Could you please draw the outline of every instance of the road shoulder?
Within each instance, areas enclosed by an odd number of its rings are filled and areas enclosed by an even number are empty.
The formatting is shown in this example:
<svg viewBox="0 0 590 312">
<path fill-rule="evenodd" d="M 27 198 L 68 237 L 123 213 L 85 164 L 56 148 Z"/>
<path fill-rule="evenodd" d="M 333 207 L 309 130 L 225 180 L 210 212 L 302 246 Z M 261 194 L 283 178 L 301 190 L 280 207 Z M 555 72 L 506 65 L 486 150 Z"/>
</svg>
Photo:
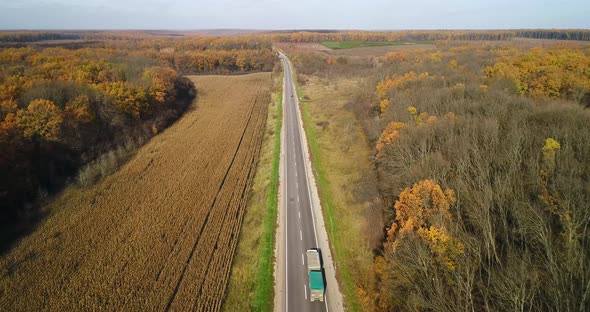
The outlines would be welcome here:
<svg viewBox="0 0 590 312">
<path fill-rule="evenodd" d="M 344 311 L 343 300 L 335 274 L 334 263 L 323 216 L 321 205 L 314 175 L 313 173 L 311 160 L 308 145 L 307 135 L 304 129 L 302 116 L 298 98 L 295 98 L 297 110 L 298 124 L 302 139 L 303 145 L 303 149 L 305 165 L 308 181 L 309 192 L 311 196 L 313 217 L 316 225 L 316 233 L 319 247 L 322 251 L 322 255 L 324 267 L 325 276 L 327 284 L 326 290 L 327 304 L 328 311 Z M 288 61 L 292 69 L 292 64 Z M 295 81 L 295 76 L 292 81 Z M 295 84 L 293 88 L 295 91 Z"/>
<path fill-rule="evenodd" d="M 286 291 L 285 287 L 286 283 L 285 277 L 286 269 L 286 260 L 284 256 L 286 245 L 281 243 L 285 240 L 285 222 L 286 215 L 285 211 L 284 196 L 285 195 L 283 190 L 285 185 L 283 182 L 285 173 L 285 127 L 283 126 L 280 131 L 281 141 L 279 169 L 278 206 L 278 214 L 276 230 L 276 241 L 274 253 L 274 274 L 275 278 L 274 291 L 275 295 L 274 300 L 274 311 L 280 312 L 286 304 L 285 300 L 286 296 L 285 295 Z M 282 121 L 282 125 L 285 125 L 285 83 L 283 78 L 283 85 L 282 89 L 283 95 L 281 104 L 283 108 L 281 117 Z"/>
</svg>

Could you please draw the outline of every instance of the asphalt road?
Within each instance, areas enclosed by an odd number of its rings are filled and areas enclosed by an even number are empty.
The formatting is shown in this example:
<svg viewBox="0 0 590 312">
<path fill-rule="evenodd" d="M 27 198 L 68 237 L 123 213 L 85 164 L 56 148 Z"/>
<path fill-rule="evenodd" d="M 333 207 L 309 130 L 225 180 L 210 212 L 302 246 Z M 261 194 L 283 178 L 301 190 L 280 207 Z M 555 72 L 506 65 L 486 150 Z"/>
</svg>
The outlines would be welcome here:
<svg viewBox="0 0 590 312">
<path fill-rule="evenodd" d="M 284 242 L 277 242 L 284 243 L 285 271 L 285 288 L 284 311 L 327 311 L 327 301 L 321 302 L 317 301 L 311 302 L 309 298 L 310 294 L 306 259 L 305 254 L 306 250 L 319 247 L 312 207 L 310 184 L 308 175 L 313 173 L 306 171 L 303 145 L 301 132 L 299 118 L 297 95 L 293 87 L 291 67 L 285 56 L 281 54 L 284 72 L 284 132 L 283 143 L 284 153 L 283 164 L 284 168 L 282 180 L 283 194 L 282 198 L 285 209 Z"/>
</svg>

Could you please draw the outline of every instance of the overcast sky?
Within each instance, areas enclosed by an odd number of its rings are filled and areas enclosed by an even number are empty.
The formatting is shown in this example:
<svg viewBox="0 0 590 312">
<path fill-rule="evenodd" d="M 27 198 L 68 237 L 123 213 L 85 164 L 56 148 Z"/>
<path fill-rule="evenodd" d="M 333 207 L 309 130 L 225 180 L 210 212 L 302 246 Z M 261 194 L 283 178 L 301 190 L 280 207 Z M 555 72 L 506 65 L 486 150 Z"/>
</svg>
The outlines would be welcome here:
<svg viewBox="0 0 590 312">
<path fill-rule="evenodd" d="M 546 28 L 590 28 L 590 0 L 488 0 L 484 1 L 468 0 L 362 0 L 358 1 L 346 0 L 0 0 L 0 29 L 207 29 L 230 28 L 253 29 L 463 29 Z"/>
</svg>

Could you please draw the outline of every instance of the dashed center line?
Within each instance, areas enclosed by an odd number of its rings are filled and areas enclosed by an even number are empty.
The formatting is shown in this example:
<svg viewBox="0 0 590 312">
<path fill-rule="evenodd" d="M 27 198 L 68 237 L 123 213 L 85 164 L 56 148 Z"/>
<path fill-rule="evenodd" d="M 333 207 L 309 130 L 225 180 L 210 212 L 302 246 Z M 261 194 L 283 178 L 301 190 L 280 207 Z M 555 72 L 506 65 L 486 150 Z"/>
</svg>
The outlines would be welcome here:
<svg viewBox="0 0 590 312">
<path fill-rule="evenodd" d="M 301 257 L 302 255 L 302 265 L 304 265 L 304 256 L 302 253 Z"/>
<path fill-rule="evenodd" d="M 302 232 L 300 229 L 300 240 L 302 240 Z"/>
</svg>

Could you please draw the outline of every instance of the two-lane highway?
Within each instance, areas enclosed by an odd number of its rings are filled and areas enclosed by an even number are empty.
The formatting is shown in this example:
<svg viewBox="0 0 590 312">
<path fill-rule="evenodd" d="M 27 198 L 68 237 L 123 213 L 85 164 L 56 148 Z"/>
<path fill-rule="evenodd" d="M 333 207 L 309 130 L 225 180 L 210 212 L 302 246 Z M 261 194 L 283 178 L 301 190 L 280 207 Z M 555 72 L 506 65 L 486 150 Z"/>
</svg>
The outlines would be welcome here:
<svg viewBox="0 0 590 312">
<path fill-rule="evenodd" d="M 335 270 L 318 194 L 315 183 L 299 106 L 298 99 L 293 82 L 291 64 L 285 55 L 279 52 L 284 71 L 283 92 L 283 126 L 281 134 L 281 189 L 279 195 L 279 225 L 277 233 L 275 276 L 275 311 L 328 311 L 336 312 L 343 311 L 343 299 L 338 286 L 335 275 Z M 311 302 L 306 257 L 306 251 L 313 248 L 320 248 L 322 257 L 326 290 L 323 302 L 317 301 Z"/>
<path fill-rule="evenodd" d="M 297 95 L 294 89 L 290 64 L 285 56 L 281 54 L 281 60 L 284 70 L 284 100 L 283 165 L 282 185 L 283 215 L 283 242 L 277 240 L 277 244 L 283 244 L 284 254 L 277 257 L 284 256 L 284 290 L 283 311 L 327 311 L 327 302 L 310 302 L 310 293 L 305 253 L 307 249 L 319 247 L 316 232 L 315 221 L 309 179 L 310 173 L 306 167 L 304 155 L 304 149 L 300 126 L 300 118 Z"/>
</svg>

